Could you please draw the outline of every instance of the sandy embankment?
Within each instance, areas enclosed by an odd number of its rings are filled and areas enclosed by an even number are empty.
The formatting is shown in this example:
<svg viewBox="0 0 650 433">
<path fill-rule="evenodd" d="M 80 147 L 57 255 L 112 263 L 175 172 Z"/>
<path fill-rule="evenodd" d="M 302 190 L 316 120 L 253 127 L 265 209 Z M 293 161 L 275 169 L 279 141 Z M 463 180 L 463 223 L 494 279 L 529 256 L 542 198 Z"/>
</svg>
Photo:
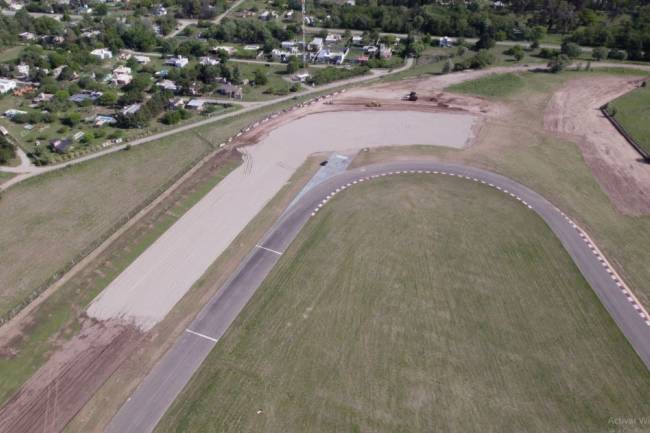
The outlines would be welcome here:
<svg viewBox="0 0 650 433">
<path fill-rule="evenodd" d="M 366 147 L 421 144 L 462 148 L 470 141 L 476 117 L 468 114 L 433 113 L 400 111 L 339 111 L 313 114 L 283 125 L 272 131 L 258 143 L 242 149 L 246 162 L 223 180 L 155 242 L 112 282 L 93 302 L 88 309 L 89 316 L 102 320 L 117 318 L 124 319 L 147 331 L 162 319 L 271 198 L 277 193 L 309 155 L 318 152 L 354 152 Z"/>
</svg>

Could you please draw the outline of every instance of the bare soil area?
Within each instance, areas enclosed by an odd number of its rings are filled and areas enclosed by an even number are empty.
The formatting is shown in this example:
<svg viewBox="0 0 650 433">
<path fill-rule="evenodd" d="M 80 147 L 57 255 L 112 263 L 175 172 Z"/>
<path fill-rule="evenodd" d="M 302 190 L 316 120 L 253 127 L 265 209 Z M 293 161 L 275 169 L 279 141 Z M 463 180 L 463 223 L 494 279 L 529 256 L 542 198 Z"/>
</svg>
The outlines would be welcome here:
<svg viewBox="0 0 650 433">
<path fill-rule="evenodd" d="M 560 90 L 555 93 L 549 102 L 544 113 L 544 127 L 566 139 L 577 143 L 585 160 L 602 188 L 619 211 L 628 215 L 650 215 L 650 164 L 643 162 L 640 156 L 602 114 L 599 109 L 604 104 L 632 90 L 643 81 L 639 77 L 617 76 L 605 76 L 576 79 L 568 81 Z"/>
<path fill-rule="evenodd" d="M 51 357 L 47 364 L 36 373 L 0 410 L 0 432 L 7 433 L 38 432 L 58 432 L 69 422 L 70 418 L 82 408 L 85 403 L 137 345 L 143 335 L 135 328 L 118 321 L 98 322 L 86 319 L 83 323 L 82 329 L 77 337 L 67 343 Z"/>
</svg>

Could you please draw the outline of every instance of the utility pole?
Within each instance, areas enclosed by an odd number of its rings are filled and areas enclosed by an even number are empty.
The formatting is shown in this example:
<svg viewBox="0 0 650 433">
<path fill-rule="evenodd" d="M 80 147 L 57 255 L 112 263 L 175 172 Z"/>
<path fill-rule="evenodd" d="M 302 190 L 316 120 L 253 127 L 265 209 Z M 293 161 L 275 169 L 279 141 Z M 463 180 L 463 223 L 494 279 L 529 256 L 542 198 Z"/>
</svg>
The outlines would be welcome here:
<svg viewBox="0 0 650 433">
<path fill-rule="evenodd" d="M 302 10 L 302 39 L 303 59 L 303 64 L 304 72 L 308 71 L 307 70 L 307 64 L 306 60 L 307 50 L 305 34 L 306 7 L 305 4 L 306 0 L 302 0 L 301 4 Z"/>
</svg>

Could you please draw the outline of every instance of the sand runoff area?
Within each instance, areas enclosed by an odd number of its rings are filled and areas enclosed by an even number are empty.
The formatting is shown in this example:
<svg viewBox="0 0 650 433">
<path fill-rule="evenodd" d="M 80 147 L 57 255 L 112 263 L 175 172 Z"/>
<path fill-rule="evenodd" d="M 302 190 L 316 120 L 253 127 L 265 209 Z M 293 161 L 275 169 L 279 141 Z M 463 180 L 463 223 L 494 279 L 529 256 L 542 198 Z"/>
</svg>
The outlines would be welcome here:
<svg viewBox="0 0 650 433">
<path fill-rule="evenodd" d="M 310 154 L 321 152 L 353 153 L 363 148 L 393 145 L 431 145 L 461 148 L 467 145 L 472 137 L 472 130 L 476 117 L 467 114 L 434 113 L 399 111 L 337 111 L 312 114 L 281 126 L 271 132 L 259 143 L 241 148 L 245 162 L 225 178 L 125 269 L 89 306 L 88 315 L 100 320 L 121 318 L 147 331 L 163 318 L 246 226 L 278 192 Z"/>
</svg>

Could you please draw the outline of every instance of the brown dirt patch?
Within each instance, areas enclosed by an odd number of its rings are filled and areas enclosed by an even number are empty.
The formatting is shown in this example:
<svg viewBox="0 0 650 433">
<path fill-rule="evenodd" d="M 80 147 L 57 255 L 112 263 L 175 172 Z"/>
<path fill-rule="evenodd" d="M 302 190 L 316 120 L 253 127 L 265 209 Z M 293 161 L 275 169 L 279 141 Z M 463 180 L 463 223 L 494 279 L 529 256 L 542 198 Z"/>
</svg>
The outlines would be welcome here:
<svg viewBox="0 0 650 433">
<path fill-rule="evenodd" d="M 137 346 L 142 336 L 135 328 L 116 322 L 93 322 L 85 319 L 81 332 L 52 356 L 48 361 L 0 410 L 0 432 L 7 433 L 50 432 L 60 431 L 93 395 L 96 390 L 126 358 L 131 351 Z"/>
<path fill-rule="evenodd" d="M 593 172 L 601 187 L 607 194 L 614 205 L 621 213 L 629 215 L 650 215 L 650 165 L 642 161 L 639 155 L 602 114 L 599 109 L 604 104 L 634 89 L 642 80 L 637 77 L 607 76 L 571 80 L 553 95 L 544 112 L 544 126 L 546 130 L 554 132 L 563 138 L 577 143 L 587 164 Z"/>
</svg>

